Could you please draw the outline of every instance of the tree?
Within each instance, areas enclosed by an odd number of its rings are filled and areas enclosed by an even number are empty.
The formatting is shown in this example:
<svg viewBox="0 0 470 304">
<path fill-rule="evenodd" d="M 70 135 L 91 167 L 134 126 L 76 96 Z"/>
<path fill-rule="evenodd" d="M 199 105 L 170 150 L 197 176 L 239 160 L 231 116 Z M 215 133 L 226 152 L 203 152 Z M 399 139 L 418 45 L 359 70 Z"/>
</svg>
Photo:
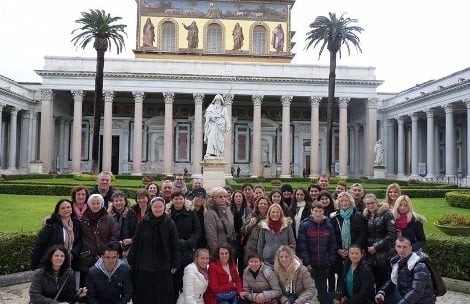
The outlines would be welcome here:
<svg viewBox="0 0 470 304">
<path fill-rule="evenodd" d="M 123 33 L 127 37 L 125 30 L 127 25 L 114 23 L 122 19 L 121 17 L 112 17 L 103 10 L 92 9 L 89 12 L 81 12 L 82 18 L 74 21 L 82 26 L 72 31 L 73 35 L 76 31 L 78 34 L 71 39 L 75 46 L 85 49 L 90 42 L 93 41 L 93 48 L 96 50 L 97 56 L 95 82 L 95 91 L 93 125 L 92 150 L 92 173 L 98 173 L 99 136 L 100 124 L 103 108 L 103 77 L 105 52 L 109 49 L 111 52 L 112 44 L 116 45 L 117 54 L 121 53 L 125 45 Z"/>
<path fill-rule="evenodd" d="M 336 14 L 329 12 L 329 18 L 324 16 L 317 16 L 314 21 L 309 26 L 311 29 L 307 34 L 306 40 L 307 44 L 305 48 L 308 49 L 313 45 L 314 48 L 321 43 L 321 47 L 319 51 L 319 59 L 326 45 L 330 54 L 329 67 L 328 92 L 327 109 L 327 131 L 326 135 L 327 157 L 327 172 L 329 175 L 332 165 L 332 131 L 333 102 L 335 99 L 336 61 L 338 52 L 341 59 L 341 47 L 345 45 L 350 56 L 350 43 L 358 50 L 362 52 L 360 45 L 360 38 L 357 36 L 364 30 L 362 27 L 350 25 L 359 21 L 344 16 L 344 14 L 337 18 Z"/>
</svg>

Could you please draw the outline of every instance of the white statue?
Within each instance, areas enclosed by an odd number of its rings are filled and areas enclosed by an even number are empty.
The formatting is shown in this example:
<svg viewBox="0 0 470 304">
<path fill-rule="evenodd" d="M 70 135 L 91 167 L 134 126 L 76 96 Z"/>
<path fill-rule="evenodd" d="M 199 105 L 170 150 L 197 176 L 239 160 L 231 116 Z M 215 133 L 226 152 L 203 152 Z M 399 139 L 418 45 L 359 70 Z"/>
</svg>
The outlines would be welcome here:
<svg viewBox="0 0 470 304">
<path fill-rule="evenodd" d="M 223 158 L 224 146 L 224 133 L 230 131 L 231 121 L 226 108 L 224 104 L 224 100 L 221 94 L 217 94 L 211 103 L 208 107 L 205 112 L 205 128 L 204 141 L 207 145 L 206 153 L 205 154 L 205 158 L 212 156 L 219 158 Z"/>
<path fill-rule="evenodd" d="M 374 148 L 375 156 L 375 160 L 374 164 L 378 166 L 383 166 L 384 164 L 384 147 L 381 139 L 378 139 L 376 143 Z"/>
</svg>

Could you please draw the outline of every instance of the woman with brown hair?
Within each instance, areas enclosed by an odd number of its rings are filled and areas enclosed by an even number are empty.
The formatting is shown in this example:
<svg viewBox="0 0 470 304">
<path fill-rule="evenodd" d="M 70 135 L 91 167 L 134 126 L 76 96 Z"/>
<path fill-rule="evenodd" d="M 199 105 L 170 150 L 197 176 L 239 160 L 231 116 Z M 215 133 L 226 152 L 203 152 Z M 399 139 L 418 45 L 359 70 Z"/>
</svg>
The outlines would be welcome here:
<svg viewBox="0 0 470 304">
<path fill-rule="evenodd" d="M 254 253 L 258 253 L 257 251 L 259 234 L 260 226 L 259 227 L 260 222 L 266 218 L 268 210 L 270 204 L 269 200 L 265 196 L 261 196 L 254 202 L 253 206 L 253 211 L 242 228 L 241 232 L 246 241 L 244 257 L 244 265 L 246 266 L 248 261 L 247 259 L 250 254 Z"/>
<path fill-rule="evenodd" d="M 71 198 L 73 210 L 73 212 L 75 216 L 78 220 L 80 220 L 87 208 L 87 201 L 90 194 L 88 189 L 84 186 L 76 186 L 72 188 L 71 194 Z"/>
</svg>

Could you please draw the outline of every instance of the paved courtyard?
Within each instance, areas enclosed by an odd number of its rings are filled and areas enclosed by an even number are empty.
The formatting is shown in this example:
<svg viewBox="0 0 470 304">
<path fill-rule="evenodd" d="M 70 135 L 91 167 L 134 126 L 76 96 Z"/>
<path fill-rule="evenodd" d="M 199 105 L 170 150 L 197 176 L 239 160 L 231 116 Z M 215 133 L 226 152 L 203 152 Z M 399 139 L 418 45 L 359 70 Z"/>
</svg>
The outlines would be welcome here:
<svg viewBox="0 0 470 304">
<path fill-rule="evenodd" d="M 0 304 L 21 304 L 28 303 L 29 299 L 28 293 L 29 283 L 25 283 L 23 284 L 15 285 L 7 287 L 0 288 Z M 460 293 L 461 292 L 448 291 L 446 295 L 438 298 L 437 304 L 466 304 L 470 303 L 470 294 Z"/>
</svg>

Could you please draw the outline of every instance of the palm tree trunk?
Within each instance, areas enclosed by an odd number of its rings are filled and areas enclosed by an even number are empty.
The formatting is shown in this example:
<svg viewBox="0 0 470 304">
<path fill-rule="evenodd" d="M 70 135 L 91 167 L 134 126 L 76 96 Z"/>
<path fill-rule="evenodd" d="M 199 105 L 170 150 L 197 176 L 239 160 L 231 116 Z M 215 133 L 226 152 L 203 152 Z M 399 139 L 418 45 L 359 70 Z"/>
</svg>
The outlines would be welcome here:
<svg viewBox="0 0 470 304">
<path fill-rule="evenodd" d="M 335 72 L 336 68 L 336 52 L 330 52 L 330 67 L 328 83 L 328 89 L 327 112 L 327 126 L 326 135 L 327 159 L 327 163 L 326 174 L 330 175 L 335 172 L 332 169 L 332 128 L 333 108 L 333 104 L 335 97 L 335 82 L 336 76 Z"/>
<path fill-rule="evenodd" d="M 100 130 L 100 126 L 101 118 L 103 110 L 103 81 L 104 61 L 104 57 L 105 51 L 97 49 L 97 62 L 96 66 L 95 89 L 94 114 L 93 119 L 94 123 L 93 126 L 92 149 L 92 173 L 96 174 L 99 173 L 99 167 L 98 162 L 99 158 Z"/>
</svg>

